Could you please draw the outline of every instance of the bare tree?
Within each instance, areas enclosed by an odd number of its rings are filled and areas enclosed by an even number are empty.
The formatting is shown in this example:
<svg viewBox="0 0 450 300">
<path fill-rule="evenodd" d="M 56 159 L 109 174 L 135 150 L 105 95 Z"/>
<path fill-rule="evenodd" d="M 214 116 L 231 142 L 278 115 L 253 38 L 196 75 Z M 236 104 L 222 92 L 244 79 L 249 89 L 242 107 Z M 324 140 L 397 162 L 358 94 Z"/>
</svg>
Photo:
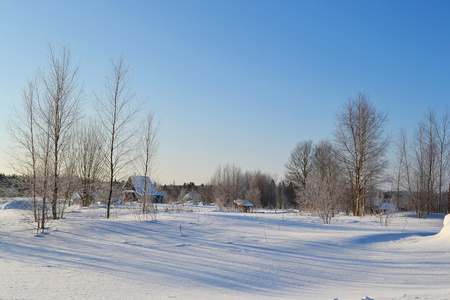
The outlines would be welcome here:
<svg viewBox="0 0 450 300">
<path fill-rule="evenodd" d="M 283 180 L 281 181 L 280 181 L 277 187 L 277 197 L 278 201 L 277 201 L 279 209 L 283 209 L 295 207 L 295 189 L 292 183 L 290 183 L 284 180 Z"/>
<path fill-rule="evenodd" d="M 411 202 L 416 211 L 417 217 L 426 217 L 430 211 L 432 207 L 434 199 L 435 181 L 436 153 L 437 145 L 436 147 L 434 132 L 435 116 L 433 112 L 429 111 L 425 118 L 419 122 L 418 127 L 415 129 L 412 142 L 408 147 L 411 158 L 408 168 L 409 173 L 409 183 L 408 181 Z"/>
<path fill-rule="evenodd" d="M 103 173 L 104 157 L 102 154 L 104 149 L 100 133 L 100 127 L 96 122 L 89 120 L 87 124 L 83 124 L 81 128 L 77 139 L 78 143 L 76 158 L 77 158 L 76 173 L 81 182 L 81 205 L 84 207 L 91 205 L 94 199 L 94 194 L 101 175 Z"/>
<path fill-rule="evenodd" d="M 40 84 L 42 79 L 41 74 L 37 72 L 33 80 L 29 80 L 26 87 L 23 91 L 22 103 L 21 107 L 15 107 L 15 113 L 11 118 L 8 128 L 12 139 L 14 148 L 10 153 L 12 157 L 11 162 L 13 169 L 20 174 L 30 178 L 30 183 L 32 215 L 38 233 L 43 233 L 46 227 L 47 213 L 47 206 L 50 178 L 50 124 L 46 123 L 39 111 L 39 105 L 41 94 Z"/>
<path fill-rule="evenodd" d="M 355 215 L 364 215 L 365 209 L 366 194 L 369 184 L 376 185 L 382 177 L 383 172 L 387 164 L 386 155 L 389 139 L 385 132 L 385 126 L 387 118 L 387 113 L 377 111 L 370 102 L 368 96 L 360 92 L 355 99 L 350 98 L 346 104 L 337 112 L 337 126 L 334 134 L 337 147 L 337 152 L 342 162 L 353 173 L 349 184 L 352 188 L 354 201 L 354 207 L 353 211 Z"/>
<path fill-rule="evenodd" d="M 96 97 L 97 101 L 97 110 L 102 126 L 106 148 L 105 151 L 105 160 L 108 170 L 108 181 L 107 212 L 106 217 L 110 218 L 110 210 L 113 193 L 113 184 L 115 179 L 132 159 L 131 154 L 136 145 L 135 138 L 136 129 L 132 125 L 135 117 L 141 106 L 137 101 L 136 94 L 131 92 L 129 68 L 124 61 L 124 57 L 122 56 L 117 60 L 112 62 L 112 71 L 107 78 L 104 94 Z"/>
<path fill-rule="evenodd" d="M 53 179 L 52 206 L 51 204 L 53 220 L 58 218 L 57 209 L 57 204 L 59 193 L 59 177 L 61 169 L 60 158 L 61 154 L 68 143 L 71 132 L 80 117 L 80 102 L 82 91 L 83 90 L 78 79 L 79 69 L 78 65 L 74 65 L 71 58 L 71 53 L 69 47 L 63 46 L 60 52 L 56 53 L 50 45 L 49 47 L 49 55 L 48 70 L 42 78 L 44 89 L 42 98 L 38 101 L 40 118 L 44 121 L 39 126 L 42 128 L 48 128 L 52 147 Z"/>
<path fill-rule="evenodd" d="M 244 197 L 245 189 L 245 179 L 240 168 L 233 165 L 228 164 L 223 167 L 219 166 L 216 171 L 211 181 L 214 188 L 214 193 L 215 201 L 220 207 L 230 209 L 234 200 L 240 199 Z"/>
<path fill-rule="evenodd" d="M 47 123 L 47 127 L 43 127 L 43 134 L 39 136 L 39 142 L 36 144 L 39 145 L 38 154 L 40 164 L 37 169 L 41 171 L 37 178 L 41 178 L 41 205 L 37 208 L 38 216 L 38 228 L 40 228 L 42 233 L 44 232 L 47 218 L 47 211 L 48 213 L 47 203 L 49 190 L 49 186 L 51 174 L 50 158 L 51 152 L 51 144 L 50 125 Z"/>
<path fill-rule="evenodd" d="M 331 221 L 331 218 L 334 217 L 334 213 L 338 206 L 343 193 L 342 184 L 342 177 L 336 157 L 334 148 L 331 143 L 322 140 L 314 149 L 312 157 L 312 168 L 309 181 L 305 191 L 305 197 L 309 207 L 322 218 L 323 222 L 328 225 Z"/>
<path fill-rule="evenodd" d="M 149 112 L 146 117 L 141 128 L 142 129 L 140 145 L 138 164 L 137 168 L 144 177 L 144 186 L 143 188 L 144 192 L 141 210 L 143 215 L 147 215 L 153 210 L 153 196 L 148 194 L 148 187 L 151 183 L 146 179 L 154 176 L 157 167 L 156 158 L 158 152 L 159 142 L 159 129 L 160 123 L 155 124 L 154 116 L 152 112 Z"/>
<path fill-rule="evenodd" d="M 258 186 L 257 180 L 255 176 L 249 176 L 248 180 L 248 184 L 247 188 L 245 192 L 245 199 L 250 202 L 256 207 L 260 207 L 261 205 L 261 192 Z"/>
<path fill-rule="evenodd" d="M 59 202 L 59 207 L 58 212 L 61 219 L 64 217 L 66 207 L 71 205 L 72 196 L 77 188 L 78 186 L 78 182 L 76 174 L 77 154 L 75 138 L 75 134 L 73 131 L 73 135 L 70 137 L 64 150 L 61 154 L 61 158 L 62 172 L 60 178 L 60 186 L 61 194 L 60 198 L 63 197 Z"/>
<path fill-rule="evenodd" d="M 26 86 L 23 90 L 21 106 L 19 108 L 15 107 L 14 112 L 8 123 L 8 130 L 13 142 L 14 150 L 9 151 L 12 157 L 11 164 L 12 168 L 17 172 L 30 178 L 31 198 L 34 222 L 38 222 L 37 201 L 37 186 L 38 182 L 37 175 L 37 163 L 36 140 L 37 129 L 36 126 L 36 103 L 39 97 L 38 80 L 38 73 L 34 80 L 29 80 Z"/>
<path fill-rule="evenodd" d="M 273 208 L 277 208 L 277 187 L 274 180 L 272 176 L 266 173 L 264 173 L 258 170 L 259 171 L 245 172 L 246 192 L 246 199 L 248 198 L 247 193 L 256 193 L 256 190 L 258 190 L 258 199 L 254 199 L 257 206 Z M 253 189 L 253 192 L 249 191 Z"/>
<path fill-rule="evenodd" d="M 395 201 L 397 208 L 401 208 L 400 197 L 400 193 L 403 186 L 402 185 L 405 172 L 407 173 L 407 177 L 409 178 L 409 168 L 408 161 L 406 155 L 407 148 L 406 145 L 406 134 L 404 129 L 400 129 L 399 139 L 396 140 L 394 153 L 395 157 L 394 165 L 393 166 L 395 174 L 394 179 L 395 177 L 395 181 L 393 184 L 395 187 Z"/>
<path fill-rule="evenodd" d="M 203 203 L 212 203 L 214 202 L 214 198 L 213 187 L 211 184 L 202 184 L 199 188 L 199 193 L 201 194 L 201 198 Z"/>
<path fill-rule="evenodd" d="M 425 149 L 426 157 L 425 161 L 426 173 L 426 209 L 428 214 L 430 213 L 433 207 L 435 191 L 436 177 L 436 171 L 437 149 L 436 136 L 435 132 L 436 118 L 435 113 L 431 110 L 430 110 L 424 123 L 425 135 L 426 140 L 425 143 L 426 148 Z"/>
<path fill-rule="evenodd" d="M 412 140 L 409 144 L 405 131 L 401 131 L 400 142 L 401 146 L 399 151 L 401 154 L 398 160 L 401 159 L 404 165 L 405 179 L 405 183 L 412 208 L 416 211 L 417 217 L 425 217 L 432 211 L 441 211 L 442 207 L 443 182 L 447 180 L 449 157 L 448 129 L 450 124 L 449 116 L 446 112 L 441 121 L 437 122 L 436 113 L 432 110 L 430 110 L 420 122 L 414 132 Z"/>
<path fill-rule="evenodd" d="M 413 169 L 412 167 L 413 175 L 412 180 L 414 195 L 412 198 L 415 209 L 417 213 L 417 217 L 426 217 L 426 213 L 427 183 L 427 172 L 426 163 L 427 157 L 426 150 L 427 148 L 426 143 L 425 130 L 426 132 L 425 126 L 422 121 L 414 133 L 413 158 Z"/>
<path fill-rule="evenodd" d="M 407 134 L 404 128 L 400 129 L 399 146 L 399 157 L 403 162 L 404 166 L 404 170 L 406 177 L 406 184 L 403 186 L 406 186 L 408 194 L 410 199 L 414 199 L 413 186 L 413 165 L 414 161 L 411 157 L 410 150 L 410 145 Z"/>
<path fill-rule="evenodd" d="M 288 162 L 285 165 L 286 170 L 285 175 L 286 180 L 294 185 L 296 190 L 297 197 L 297 201 L 300 202 L 302 201 L 302 194 L 307 187 L 307 180 L 312 168 L 311 159 L 313 148 L 312 141 L 311 140 L 307 141 L 302 141 L 297 144 L 290 154 Z"/>
<path fill-rule="evenodd" d="M 427 174 L 427 158 L 430 158 L 427 154 L 427 149 L 426 128 L 424 122 L 420 122 L 419 125 L 414 132 L 413 138 L 410 143 L 406 133 L 403 129 L 400 133 L 400 152 L 404 165 L 404 169 L 406 177 L 406 185 L 410 202 L 411 208 L 415 210 L 418 217 L 426 217 L 426 205 L 428 196 L 427 187 L 428 183 Z"/>
<path fill-rule="evenodd" d="M 442 207 L 443 185 L 445 180 L 448 180 L 448 176 L 449 158 L 449 154 L 450 142 L 448 136 L 449 131 L 450 127 L 450 116 L 448 111 L 446 111 L 443 116 L 439 123 L 436 119 L 435 128 L 436 138 L 439 170 L 438 168 L 438 202 L 437 207 L 440 214 Z M 447 213 L 449 213 L 449 206 L 447 203 Z"/>
</svg>

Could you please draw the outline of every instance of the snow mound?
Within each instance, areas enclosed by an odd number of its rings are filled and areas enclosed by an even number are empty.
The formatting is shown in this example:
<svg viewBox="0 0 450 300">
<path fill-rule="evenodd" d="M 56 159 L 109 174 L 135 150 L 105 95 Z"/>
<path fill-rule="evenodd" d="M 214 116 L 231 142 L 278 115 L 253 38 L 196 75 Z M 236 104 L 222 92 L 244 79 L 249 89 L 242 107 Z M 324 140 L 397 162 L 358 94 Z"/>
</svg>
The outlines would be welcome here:
<svg viewBox="0 0 450 300">
<path fill-rule="evenodd" d="M 449 214 L 445 216 L 444 221 L 444 227 L 448 225 L 450 225 L 450 214 Z"/>
<path fill-rule="evenodd" d="M 444 217 L 443 225 L 444 225 L 440 232 L 439 232 L 437 236 L 441 238 L 449 238 L 450 240 L 450 214 L 449 214 Z"/>
</svg>

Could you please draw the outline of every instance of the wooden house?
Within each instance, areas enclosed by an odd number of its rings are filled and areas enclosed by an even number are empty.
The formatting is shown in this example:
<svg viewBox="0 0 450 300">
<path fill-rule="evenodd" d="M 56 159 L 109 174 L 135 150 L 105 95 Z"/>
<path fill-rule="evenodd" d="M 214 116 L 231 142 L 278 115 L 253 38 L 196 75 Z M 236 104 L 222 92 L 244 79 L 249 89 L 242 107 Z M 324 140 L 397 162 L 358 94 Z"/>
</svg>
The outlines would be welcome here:
<svg viewBox="0 0 450 300">
<path fill-rule="evenodd" d="M 234 202 L 236 209 L 236 210 L 244 212 L 253 212 L 253 209 L 254 205 L 250 202 L 245 200 L 237 199 L 239 200 L 235 200 Z"/>
<path fill-rule="evenodd" d="M 164 203 L 164 194 L 157 192 L 154 186 L 149 177 L 143 176 L 130 176 L 123 187 L 122 191 L 124 202 L 133 201 L 142 201 L 144 196 L 148 196 L 152 197 L 154 203 Z"/>
</svg>

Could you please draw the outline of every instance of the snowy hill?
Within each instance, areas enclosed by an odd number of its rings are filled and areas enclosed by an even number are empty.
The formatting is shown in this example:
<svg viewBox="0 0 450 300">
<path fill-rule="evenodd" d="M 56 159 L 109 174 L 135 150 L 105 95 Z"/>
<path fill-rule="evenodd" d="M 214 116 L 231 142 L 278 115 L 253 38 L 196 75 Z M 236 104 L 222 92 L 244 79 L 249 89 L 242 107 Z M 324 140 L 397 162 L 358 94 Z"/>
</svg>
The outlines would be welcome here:
<svg viewBox="0 0 450 300">
<path fill-rule="evenodd" d="M 0 218 L 0 299 L 34 298 L 57 299 L 322 299 L 448 299 L 450 292 L 448 281 L 450 277 L 450 218 L 445 218 L 446 226 L 442 228 L 442 217 L 420 220 L 398 215 L 389 227 L 381 227 L 374 217 L 337 216 L 330 225 L 323 225 L 318 218 L 301 214 L 267 211 L 263 214 L 249 214 L 219 211 L 213 206 L 184 206 L 190 212 L 159 212 L 156 222 L 144 222 L 135 220 L 133 208 L 127 207 L 117 210 L 116 218 L 106 220 L 103 207 L 73 208 L 65 220 L 52 222 L 50 230 L 42 236 L 34 236 L 34 232 L 24 221 L 24 211 L 18 206 L 3 203 Z"/>
</svg>

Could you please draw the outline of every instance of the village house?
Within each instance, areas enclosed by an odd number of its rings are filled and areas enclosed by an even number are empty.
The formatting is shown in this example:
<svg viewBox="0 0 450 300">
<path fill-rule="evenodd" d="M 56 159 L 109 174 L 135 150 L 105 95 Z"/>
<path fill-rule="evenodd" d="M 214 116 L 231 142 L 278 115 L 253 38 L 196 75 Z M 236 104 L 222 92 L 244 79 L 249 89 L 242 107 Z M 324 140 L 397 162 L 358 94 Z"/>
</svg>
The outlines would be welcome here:
<svg viewBox="0 0 450 300">
<path fill-rule="evenodd" d="M 235 200 L 234 202 L 236 209 L 236 210 L 244 212 L 253 212 L 253 209 L 254 205 L 250 202 L 245 200 L 237 199 L 239 200 Z"/>
<path fill-rule="evenodd" d="M 154 203 L 164 203 L 164 194 L 157 192 L 152 182 L 149 177 L 143 176 L 130 176 L 123 187 L 122 191 L 123 197 L 124 202 L 135 201 L 142 201 L 143 196 L 148 196 L 152 197 Z"/>
</svg>

